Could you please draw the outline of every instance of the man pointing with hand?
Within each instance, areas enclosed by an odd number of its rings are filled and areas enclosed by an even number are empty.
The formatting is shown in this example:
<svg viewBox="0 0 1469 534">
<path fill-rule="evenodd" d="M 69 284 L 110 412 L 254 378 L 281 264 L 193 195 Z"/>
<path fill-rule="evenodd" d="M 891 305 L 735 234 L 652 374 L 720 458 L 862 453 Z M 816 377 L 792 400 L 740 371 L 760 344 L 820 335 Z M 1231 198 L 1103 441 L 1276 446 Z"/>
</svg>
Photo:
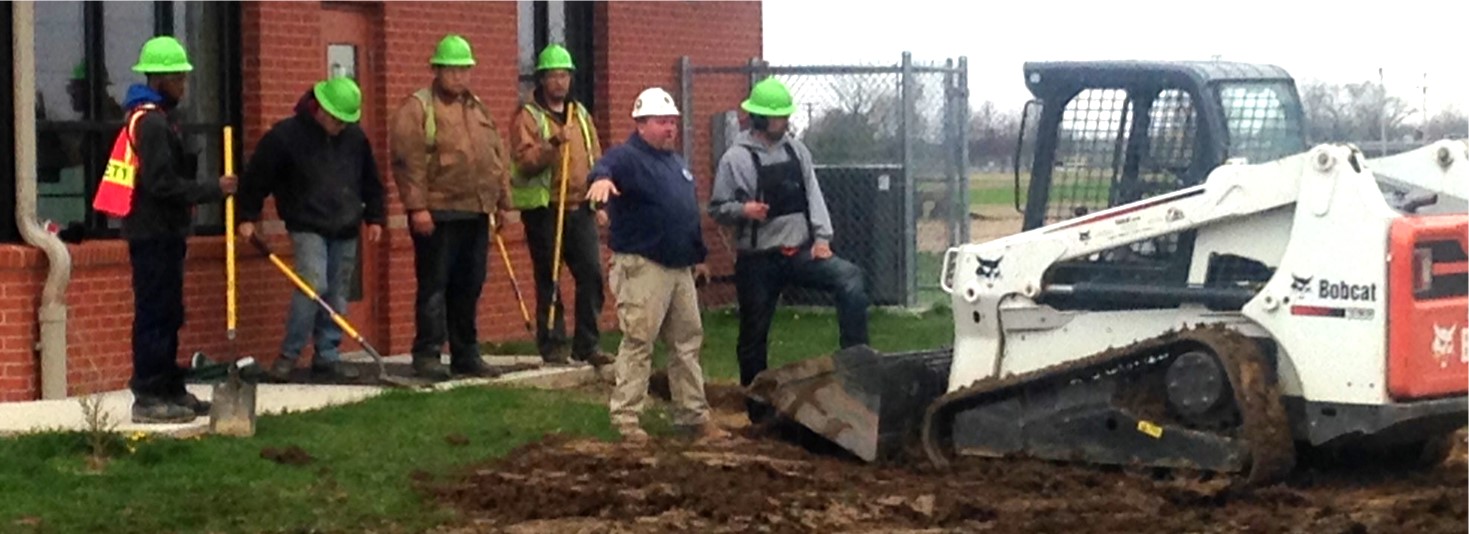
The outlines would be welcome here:
<svg viewBox="0 0 1469 534">
<path fill-rule="evenodd" d="M 703 335 L 694 276 L 708 276 L 703 264 L 707 250 L 703 242 L 694 179 L 684 159 L 676 152 L 679 112 L 668 92 L 656 87 L 641 92 L 631 112 L 638 130 L 623 144 L 612 149 L 591 169 L 588 197 L 595 205 L 607 204 L 610 221 L 610 247 L 614 254 L 608 280 L 616 297 L 619 323 L 624 336 L 615 362 L 616 386 L 610 400 L 611 421 L 624 439 L 638 443 L 649 438 L 638 424 L 648 389 L 653 343 L 662 335 L 671 348 L 668 366 L 669 385 L 675 405 L 674 422 L 703 440 L 722 439 L 730 435 L 711 422 L 699 358 Z"/>
</svg>

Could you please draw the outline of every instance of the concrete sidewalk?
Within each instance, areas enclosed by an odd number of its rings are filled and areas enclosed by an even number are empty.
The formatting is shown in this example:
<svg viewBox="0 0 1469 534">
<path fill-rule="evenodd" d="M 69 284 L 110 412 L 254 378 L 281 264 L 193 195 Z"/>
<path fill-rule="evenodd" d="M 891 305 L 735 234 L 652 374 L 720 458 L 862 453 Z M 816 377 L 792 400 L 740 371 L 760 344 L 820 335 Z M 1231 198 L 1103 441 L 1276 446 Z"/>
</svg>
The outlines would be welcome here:
<svg viewBox="0 0 1469 534">
<path fill-rule="evenodd" d="M 363 401 L 391 388 L 383 386 L 284 384 L 257 384 L 256 399 L 256 416 L 307 411 Z M 80 401 L 82 397 L 73 397 L 69 399 L 10 403 L 0 403 L 0 437 L 40 431 L 79 431 L 87 428 Z M 596 381 L 611 372 L 610 367 L 601 372 L 587 364 L 546 366 L 534 369 L 510 372 L 495 378 L 458 379 L 434 384 L 432 390 L 446 390 L 460 387 L 493 384 L 556 389 L 571 388 Z M 198 417 L 190 423 L 173 425 L 140 425 L 132 423 L 130 418 L 133 395 L 128 389 L 98 393 L 103 412 L 116 425 L 115 431 L 124 433 L 141 432 L 166 436 L 185 437 L 207 434 L 209 429 L 209 416 Z M 487 364 L 496 367 L 512 367 L 540 364 L 539 356 L 490 356 L 485 358 Z M 209 400 L 212 395 L 212 384 L 188 384 L 187 389 L 202 400 Z M 385 357 L 387 364 L 406 365 L 411 361 L 408 356 Z M 358 362 L 366 358 L 344 353 L 344 360 Z"/>
</svg>

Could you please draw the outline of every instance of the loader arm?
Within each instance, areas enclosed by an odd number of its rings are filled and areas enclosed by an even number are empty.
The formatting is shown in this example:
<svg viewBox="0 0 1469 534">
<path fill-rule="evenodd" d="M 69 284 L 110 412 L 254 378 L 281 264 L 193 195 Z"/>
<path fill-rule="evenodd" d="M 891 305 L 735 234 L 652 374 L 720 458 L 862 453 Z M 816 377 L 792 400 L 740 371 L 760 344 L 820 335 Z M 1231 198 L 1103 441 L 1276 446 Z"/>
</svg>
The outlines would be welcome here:
<svg viewBox="0 0 1469 534">
<path fill-rule="evenodd" d="M 1290 205 L 1298 200 L 1301 180 L 1310 172 L 1316 157 L 1360 157 L 1354 154 L 1328 154 L 1320 150 L 1259 165 L 1225 165 L 1215 170 L 1204 184 L 1117 207 L 980 244 L 965 245 L 947 250 L 941 274 L 944 289 L 952 295 L 956 324 L 955 357 L 949 376 L 949 392 L 998 373 L 1003 346 L 1000 308 L 1014 298 L 1037 300 L 1048 294 L 1074 294 L 1079 291 L 1148 292 L 1167 291 L 1154 286 L 1110 286 L 1106 284 L 1048 284 L 1045 276 L 1056 264 L 1105 252 L 1119 247 L 1232 219 L 1251 216 Z M 1220 300 L 1247 300 L 1252 295 L 1248 290 L 1195 287 L 1182 287 L 1171 290 L 1181 299 L 1203 303 Z"/>
<path fill-rule="evenodd" d="M 1363 155 L 1352 147 L 1324 145 L 1305 153 L 1262 164 L 1229 164 L 1216 168 L 1203 184 L 983 243 L 963 245 L 946 250 L 939 284 L 951 295 L 956 323 L 953 365 L 949 374 L 949 392 L 1000 373 L 1003 350 L 1002 308 L 1024 301 L 1029 304 L 1049 296 L 1066 296 L 1087 293 L 1120 295 L 1141 301 L 1158 296 L 1207 307 L 1238 310 L 1258 295 L 1258 287 L 1168 286 L 1103 282 L 1049 283 L 1047 277 L 1054 266 L 1176 233 L 1282 210 L 1294 204 L 1310 213 L 1324 215 L 1338 194 L 1354 194 L 1369 200 L 1365 207 L 1381 217 L 1395 216 L 1381 194 Z M 1445 141 L 1375 163 L 1423 189 L 1448 196 L 1462 195 L 1469 181 L 1469 165 L 1451 163 L 1469 158 L 1469 142 Z"/>
</svg>

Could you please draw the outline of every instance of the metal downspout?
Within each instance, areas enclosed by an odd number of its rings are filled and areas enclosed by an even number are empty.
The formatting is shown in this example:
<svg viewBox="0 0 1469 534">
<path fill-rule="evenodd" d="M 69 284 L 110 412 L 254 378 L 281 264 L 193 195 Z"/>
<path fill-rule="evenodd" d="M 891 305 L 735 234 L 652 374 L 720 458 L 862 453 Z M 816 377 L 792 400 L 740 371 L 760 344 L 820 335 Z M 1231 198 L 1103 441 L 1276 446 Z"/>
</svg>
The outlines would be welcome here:
<svg viewBox="0 0 1469 534">
<path fill-rule="evenodd" d="M 71 258 L 65 244 L 55 235 L 45 230 L 36 219 L 37 204 L 35 82 L 34 1 L 12 2 L 13 73 L 15 146 L 16 220 L 22 237 L 26 243 L 43 250 L 49 267 L 39 310 L 40 338 L 39 342 L 41 399 L 62 399 L 67 397 L 67 311 L 65 296 L 71 273 Z"/>
</svg>

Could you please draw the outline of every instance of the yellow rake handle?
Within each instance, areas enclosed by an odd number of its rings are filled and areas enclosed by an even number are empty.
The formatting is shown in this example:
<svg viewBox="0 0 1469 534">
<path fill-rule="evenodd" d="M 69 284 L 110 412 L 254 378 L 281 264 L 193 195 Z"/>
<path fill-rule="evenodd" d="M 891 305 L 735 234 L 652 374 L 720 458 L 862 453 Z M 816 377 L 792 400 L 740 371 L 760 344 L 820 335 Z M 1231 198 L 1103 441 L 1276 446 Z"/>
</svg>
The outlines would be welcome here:
<svg viewBox="0 0 1469 534">
<path fill-rule="evenodd" d="M 353 340 L 363 343 L 363 339 L 353 327 L 335 310 L 327 303 L 307 284 L 295 273 L 293 269 L 270 250 L 258 235 L 252 236 L 252 242 L 262 253 L 266 254 L 272 263 L 291 280 L 296 287 L 309 298 L 313 299 L 324 309 L 328 312 L 334 322 Z"/>
<path fill-rule="evenodd" d="M 552 305 L 548 307 L 548 325 L 554 325 L 555 309 L 555 301 L 559 300 L 560 289 L 558 284 L 559 279 L 566 206 L 567 185 L 569 181 L 570 146 L 564 146 L 562 150 L 561 181 L 557 211 L 557 224 L 553 258 L 552 283 Z M 568 101 L 567 106 L 568 126 L 577 116 L 574 109 L 575 103 Z"/>
<path fill-rule="evenodd" d="M 523 296 L 519 287 L 505 243 L 500 233 L 496 230 L 495 235 L 496 242 L 503 260 L 521 311 L 525 326 L 528 331 L 533 329 L 530 315 Z"/>
<path fill-rule="evenodd" d="M 229 340 L 234 340 L 236 336 L 237 315 L 236 304 L 235 221 L 235 194 L 230 194 L 225 197 L 226 237 L 227 312 L 227 336 Z M 232 139 L 232 126 L 224 126 L 223 131 L 223 146 L 224 174 L 229 175 L 234 175 L 234 169 Z"/>
</svg>

